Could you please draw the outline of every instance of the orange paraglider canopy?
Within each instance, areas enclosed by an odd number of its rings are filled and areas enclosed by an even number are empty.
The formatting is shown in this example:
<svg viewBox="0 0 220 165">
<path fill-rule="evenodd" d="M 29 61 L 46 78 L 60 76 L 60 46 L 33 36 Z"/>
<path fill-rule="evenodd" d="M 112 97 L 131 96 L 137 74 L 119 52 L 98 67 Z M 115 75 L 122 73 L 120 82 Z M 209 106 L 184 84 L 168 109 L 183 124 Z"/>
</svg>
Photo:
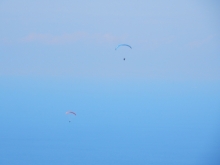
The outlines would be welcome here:
<svg viewBox="0 0 220 165">
<path fill-rule="evenodd" d="M 72 114 L 76 115 L 76 113 L 72 111 L 67 111 L 66 114 Z"/>
</svg>

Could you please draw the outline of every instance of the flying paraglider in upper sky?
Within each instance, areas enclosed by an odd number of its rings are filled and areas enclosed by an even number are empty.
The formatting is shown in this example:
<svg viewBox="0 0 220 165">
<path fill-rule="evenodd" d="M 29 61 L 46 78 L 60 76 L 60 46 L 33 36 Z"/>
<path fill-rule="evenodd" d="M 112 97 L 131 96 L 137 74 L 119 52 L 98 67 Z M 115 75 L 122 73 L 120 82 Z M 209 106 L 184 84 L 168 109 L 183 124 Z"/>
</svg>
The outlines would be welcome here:
<svg viewBox="0 0 220 165">
<path fill-rule="evenodd" d="M 128 47 L 131 49 L 133 48 L 129 45 L 127 44 L 120 44 L 114 49 L 116 50 L 121 47 L 123 46 Z M 125 58 L 122 59 L 125 60 Z"/>
<path fill-rule="evenodd" d="M 115 49 L 116 51 L 119 47 L 124 46 L 126 46 L 132 49 L 132 47 L 130 45 L 126 44 L 119 44 Z"/>
</svg>

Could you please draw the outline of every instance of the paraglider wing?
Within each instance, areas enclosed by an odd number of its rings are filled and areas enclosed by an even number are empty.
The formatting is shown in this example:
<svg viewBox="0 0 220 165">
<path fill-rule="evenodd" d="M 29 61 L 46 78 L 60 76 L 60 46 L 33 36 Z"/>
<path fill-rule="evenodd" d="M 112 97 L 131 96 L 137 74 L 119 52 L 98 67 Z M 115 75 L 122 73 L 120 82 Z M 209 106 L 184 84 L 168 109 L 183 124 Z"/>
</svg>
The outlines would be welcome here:
<svg viewBox="0 0 220 165">
<path fill-rule="evenodd" d="M 126 44 L 119 44 L 115 49 L 116 51 L 119 47 L 124 46 L 126 46 L 132 49 L 132 47 L 130 45 Z"/>
<path fill-rule="evenodd" d="M 66 114 L 72 114 L 76 115 L 76 113 L 71 111 L 67 111 Z"/>
</svg>

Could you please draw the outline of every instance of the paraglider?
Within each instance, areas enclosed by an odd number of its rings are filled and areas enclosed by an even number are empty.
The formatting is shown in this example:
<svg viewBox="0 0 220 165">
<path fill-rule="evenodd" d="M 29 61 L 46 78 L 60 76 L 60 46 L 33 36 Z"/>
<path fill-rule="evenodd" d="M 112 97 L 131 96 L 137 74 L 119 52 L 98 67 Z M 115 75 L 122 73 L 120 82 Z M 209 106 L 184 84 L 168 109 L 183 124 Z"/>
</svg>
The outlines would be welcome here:
<svg viewBox="0 0 220 165">
<path fill-rule="evenodd" d="M 69 120 L 69 123 L 70 121 L 71 123 L 72 114 L 73 115 L 77 116 L 76 115 L 76 113 L 72 111 L 68 111 L 64 114 L 69 115 L 71 115 L 71 116 L 68 116 Z"/>
<path fill-rule="evenodd" d="M 121 47 L 124 46 L 129 48 L 132 49 L 132 47 L 130 45 L 126 44 L 120 44 L 114 49 L 116 50 Z M 122 59 L 125 61 L 125 58 Z"/>
</svg>

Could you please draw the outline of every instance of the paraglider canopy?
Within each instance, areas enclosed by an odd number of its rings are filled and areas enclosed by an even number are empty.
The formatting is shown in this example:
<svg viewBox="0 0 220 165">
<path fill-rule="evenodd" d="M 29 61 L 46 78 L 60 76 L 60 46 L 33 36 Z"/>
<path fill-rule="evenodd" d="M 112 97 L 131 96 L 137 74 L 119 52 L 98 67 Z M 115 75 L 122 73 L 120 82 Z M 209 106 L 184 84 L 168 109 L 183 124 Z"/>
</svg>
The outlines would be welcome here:
<svg viewBox="0 0 220 165">
<path fill-rule="evenodd" d="M 132 49 L 132 47 L 130 45 L 126 44 L 120 44 L 114 49 L 116 50 L 120 47 L 124 46 L 128 47 Z"/>
<path fill-rule="evenodd" d="M 71 111 L 67 111 L 66 114 L 72 114 L 76 115 L 76 113 Z"/>
</svg>

